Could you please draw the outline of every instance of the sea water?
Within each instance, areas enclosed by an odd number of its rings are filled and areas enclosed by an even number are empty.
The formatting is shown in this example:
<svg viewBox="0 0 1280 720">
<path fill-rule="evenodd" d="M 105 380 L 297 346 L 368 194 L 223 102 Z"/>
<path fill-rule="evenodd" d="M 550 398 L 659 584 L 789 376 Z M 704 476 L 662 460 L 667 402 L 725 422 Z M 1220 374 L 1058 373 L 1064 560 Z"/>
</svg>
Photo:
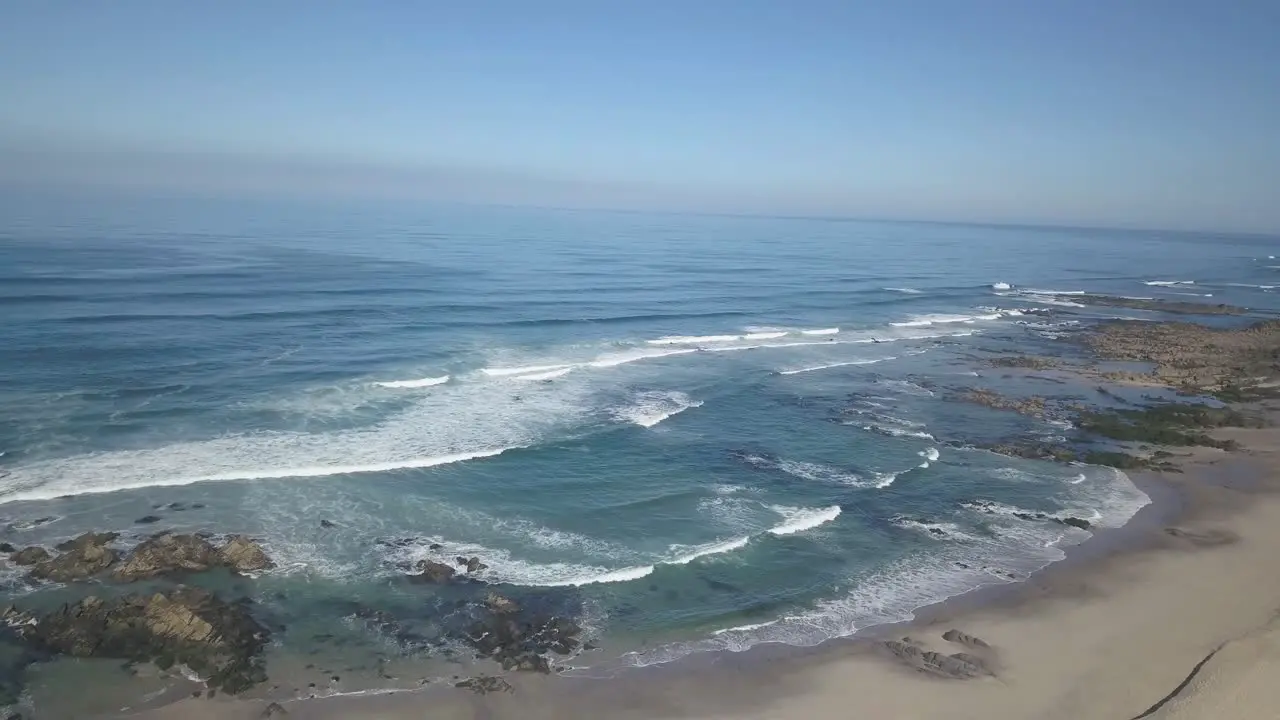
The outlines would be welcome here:
<svg viewBox="0 0 1280 720">
<path fill-rule="evenodd" d="M 571 659 L 576 670 L 648 665 L 702 651 L 743 650 L 764 642 L 809 645 L 910 616 L 913 609 L 980 586 L 1023 579 L 1090 535 L 1078 528 L 1014 516 L 1023 510 L 1086 519 L 1101 528 L 1123 525 L 1148 499 L 1118 470 L 1004 458 L 972 447 L 1017 433 L 1051 439 L 1071 432 L 1063 420 L 1037 421 L 954 401 L 965 387 L 1061 394 L 1062 386 L 982 366 L 972 356 L 995 349 L 1073 357 L 1070 332 L 1107 317 L 1157 318 L 1150 312 L 1085 307 L 1071 298 L 1081 291 L 1277 308 L 1276 238 L 1176 233 L 418 205 L 32 196 L 6 198 L 0 207 L 0 530 L 13 545 L 51 544 L 88 530 L 120 531 L 122 548 L 162 529 L 248 534 L 263 541 L 277 567 L 256 579 L 228 581 L 274 623 L 274 652 L 320 655 L 324 664 L 373 678 L 376 668 L 463 654 L 446 643 L 412 642 L 442 631 L 427 587 L 398 582 L 417 560 L 478 556 L 490 567 L 478 577 L 513 594 L 548 592 L 603 648 Z M 17 568 L 0 571 L 6 601 L 78 592 L 26 582 Z M 368 621 L 370 608 L 422 620 L 411 636 Z"/>
</svg>

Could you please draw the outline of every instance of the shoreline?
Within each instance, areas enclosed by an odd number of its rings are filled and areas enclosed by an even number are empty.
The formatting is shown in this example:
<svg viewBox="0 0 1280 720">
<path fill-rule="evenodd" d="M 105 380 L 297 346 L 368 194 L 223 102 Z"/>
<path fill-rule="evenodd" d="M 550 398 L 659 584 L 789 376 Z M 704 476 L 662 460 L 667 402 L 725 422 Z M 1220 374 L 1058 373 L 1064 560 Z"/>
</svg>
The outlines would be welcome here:
<svg viewBox="0 0 1280 720">
<path fill-rule="evenodd" d="M 760 645 L 743 652 L 698 653 L 659 665 L 628 669 L 611 678 L 508 676 L 515 692 L 480 695 L 438 686 L 391 694 L 359 693 L 283 703 L 292 716 L 323 718 L 417 718 L 428 704 L 434 718 L 599 718 L 604 707 L 617 718 L 686 717 L 707 718 L 842 717 L 872 712 L 876 718 L 1203 717 L 1171 714 L 1204 698 L 1190 672 L 1200 663 L 1221 675 L 1210 655 L 1240 638 L 1258 637 L 1280 606 L 1280 579 L 1244 571 L 1268 559 L 1280 542 L 1280 483 L 1267 477 L 1280 469 L 1280 427 L 1257 430 L 1227 429 L 1214 434 L 1239 440 L 1245 449 L 1230 454 L 1208 448 L 1187 449 L 1182 473 L 1132 472 L 1129 478 L 1152 499 L 1121 528 L 1103 529 L 1024 581 L 979 588 L 916 610 L 911 621 L 881 625 L 811 647 Z M 908 635 L 923 648 L 950 654 L 967 649 L 940 639 L 952 627 L 992 644 L 985 656 L 995 676 L 959 680 L 927 676 L 887 652 L 883 641 Z M 229 720 L 260 717 L 266 702 L 222 697 L 212 700 L 184 700 L 159 708 L 115 717 Z"/>
</svg>

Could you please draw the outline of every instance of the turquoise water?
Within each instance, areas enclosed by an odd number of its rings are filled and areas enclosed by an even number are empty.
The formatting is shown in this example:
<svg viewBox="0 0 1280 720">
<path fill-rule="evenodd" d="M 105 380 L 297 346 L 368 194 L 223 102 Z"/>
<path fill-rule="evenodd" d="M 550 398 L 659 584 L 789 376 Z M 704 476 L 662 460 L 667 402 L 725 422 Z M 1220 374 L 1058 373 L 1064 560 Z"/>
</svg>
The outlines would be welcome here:
<svg viewBox="0 0 1280 720">
<path fill-rule="evenodd" d="M 0 535 L 12 544 L 51 543 L 90 529 L 120 531 L 124 546 L 160 529 L 244 532 L 262 539 L 280 566 L 259 579 L 237 582 L 278 625 L 277 648 L 360 647 L 389 662 L 448 654 L 449 593 L 396 581 L 416 559 L 478 555 L 491 567 L 478 577 L 578 617 L 605 649 L 572 659 L 577 668 L 649 664 L 700 650 L 743 649 L 765 641 L 807 645 L 908 616 L 914 608 L 981 585 L 1023 578 L 1090 533 L 1011 516 L 1017 508 L 1083 517 L 1103 527 L 1122 525 L 1147 499 L 1122 474 L 1109 469 L 1012 460 L 963 446 L 1016 434 L 1061 436 L 1070 426 L 1001 414 L 946 399 L 965 386 L 1057 393 L 1068 391 L 978 366 L 970 356 L 993 348 L 1071 354 L 1060 334 L 1099 317 L 1151 315 L 1077 307 L 1066 293 L 1081 291 L 1277 307 L 1275 238 L 1060 229 L 424 206 L 12 197 L 0 204 Z M 31 586 L 9 570 L 6 595 L 32 600 L 82 591 Z M 370 607 L 400 618 L 395 632 L 366 621 Z M 971 507 L 975 500 L 998 503 L 995 515 Z"/>
</svg>

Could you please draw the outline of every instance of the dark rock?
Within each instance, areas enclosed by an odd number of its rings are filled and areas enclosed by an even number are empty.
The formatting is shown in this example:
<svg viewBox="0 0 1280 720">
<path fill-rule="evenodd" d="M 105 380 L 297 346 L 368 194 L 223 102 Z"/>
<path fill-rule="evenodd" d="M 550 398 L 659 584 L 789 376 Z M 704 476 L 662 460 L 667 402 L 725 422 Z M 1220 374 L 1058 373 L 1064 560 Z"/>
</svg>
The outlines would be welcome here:
<svg viewBox="0 0 1280 720">
<path fill-rule="evenodd" d="M 520 612 L 520 606 L 514 601 L 506 597 L 495 592 L 490 592 L 486 599 L 486 606 L 493 612 L 497 614 L 511 614 Z"/>
<path fill-rule="evenodd" d="M 236 572 L 241 573 L 256 572 L 274 567 L 274 563 L 269 558 L 260 544 L 243 535 L 235 535 L 219 551 L 222 564 Z"/>
<path fill-rule="evenodd" d="M 151 524 L 159 521 L 162 519 L 160 516 L 152 515 L 147 515 L 143 517 L 135 520 L 135 524 Z"/>
<path fill-rule="evenodd" d="M 1061 519 L 1061 523 L 1079 528 L 1085 530 L 1089 530 L 1092 528 L 1092 524 L 1088 521 L 1074 517 L 1069 517 Z"/>
<path fill-rule="evenodd" d="M 217 688 L 235 694 L 265 679 L 260 655 L 270 633 L 250 616 L 242 604 L 224 602 L 209 592 L 192 588 L 179 588 L 162 594 L 128 596 L 107 601 L 92 596 L 40 616 L 6 617 L 21 638 L 38 650 L 87 658 L 113 658 L 155 663 L 163 668 L 180 662 L 208 680 L 210 697 Z"/>
<path fill-rule="evenodd" d="M 411 581 L 418 582 L 442 584 L 451 581 L 456 573 L 454 568 L 444 564 L 425 559 L 417 562 L 417 568 L 421 573 L 409 576 Z"/>
<path fill-rule="evenodd" d="M 267 718 L 278 717 L 288 715 L 288 713 L 283 706 L 276 702 L 272 702 L 265 708 L 261 715 L 262 718 Z"/>
<path fill-rule="evenodd" d="M 457 565 L 465 568 L 467 572 L 473 574 L 482 570 L 487 569 L 488 566 L 482 562 L 478 557 L 474 557 L 468 558 L 460 556 L 455 559 Z"/>
<path fill-rule="evenodd" d="M 7 542 L 0 542 L 0 552 L 5 553 L 12 553 L 16 552 L 16 547 L 11 544 Z"/>
<path fill-rule="evenodd" d="M 321 519 L 320 524 L 319 522 L 321 528 L 328 529 L 336 528 L 337 526 L 336 524 L 326 519 Z"/>
<path fill-rule="evenodd" d="M 194 573 L 208 570 L 220 562 L 217 550 L 207 541 L 194 535 L 162 533 L 151 538 L 138 545 L 114 574 L 116 580 L 130 582 L 173 573 Z"/>
<path fill-rule="evenodd" d="M 442 550 L 443 546 L 438 543 L 433 543 L 428 546 L 428 550 L 434 551 Z"/>
<path fill-rule="evenodd" d="M 469 689 L 477 694 L 482 695 L 494 692 L 514 692 L 514 688 L 505 680 L 499 677 L 487 676 L 478 676 L 455 683 L 455 687 Z"/>
<path fill-rule="evenodd" d="M 89 532 L 70 540 L 62 542 L 55 546 L 58 551 L 63 552 L 68 552 L 87 547 L 102 546 L 112 542 L 119 537 L 118 533 L 111 532 L 99 533 Z"/>
<path fill-rule="evenodd" d="M 946 678 L 959 679 L 968 679 L 993 674 L 981 659 L 963 653 L 950 656 L 931 651 L 925 651 L 915 645 L 897 641 L 887 641 L 883 645 L 902 661 L 920 671 Z"/>
<path fill-rule="evenodd" d="M 35 565 L 31 571 L 31 576 L 38 579 L 45 579 L 57 582 L 67 582 L 86 579 L 102 573 L 112 566 L 119 558 L 118 552 L 105 545 L 118 537 L 118 533 L 87 533 L 81 536 L 58 545 L 58 549 L 63 550 L 63 554 Z"/>
<path fill-rule="evenodd" d="M 45 548 L 37 546 L 32 546 L 16 552 L 10 557 L 10 561 L 18 565 L 25 566 L 34 565 L 48 560 L 51 556 Z"/>
<path fill-rule="evenodd" d="M 167 508 L 174 511 L 183 511 L 186 509 L 184 504 L 180 502 L 174 502 L 167 505 Z"/>
<path fill-rule="evenodd" d="M 190 506 L 191 509 L 202 509 L 206 507 L 205 504 L 201 503 L 195 503 Z"/>
<path fill-rule="evenodd" d="M 988 643 L 976 637 L 967 634 L 956 629 L 951 629 L 946 632 L 942 636 L 944 640 L 967 646 L 977 648 L 989 648 Z"/>
</svg>

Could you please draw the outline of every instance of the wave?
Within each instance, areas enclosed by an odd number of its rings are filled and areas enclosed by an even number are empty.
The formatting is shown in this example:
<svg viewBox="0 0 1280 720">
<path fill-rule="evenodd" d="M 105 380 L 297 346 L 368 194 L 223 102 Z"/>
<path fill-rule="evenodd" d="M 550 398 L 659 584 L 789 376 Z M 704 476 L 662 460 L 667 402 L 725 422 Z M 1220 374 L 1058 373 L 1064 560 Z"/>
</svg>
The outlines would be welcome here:
<svg viewBox="0 0 1280 720">
<path fill-rule="evenodd" d="M 849 366 L 867 365 L 895 359 L 897 357 L 889 356 L 881 358 L 858 360 L 834 363 L 789 370 L 777 371 L 781 375 L 791 375 Z"/>
<path fill-rule="evenodd" d="M 431 377 L 414 380 L 391 381 L 379 382 L 375 383 L 376 385 L 387 388 L 417 388 L 428 387 L 447 383 L 450 379 L 449 375 L 437 377 Z"/>
<path fill-rule="evenodd" d="M 671 551 L 678 553 L 669 559 L 663 560 L 661 564 L 681 565 L 689 563 L 696 559 L 707 556 L 729 552 L 746 546 L 750 541 L 749 535 L 725 541 L 717 541 L 697 546 L 672 546 Z"/>
<path fill-rule="evenodd" d="M 1273 290 L 1280 286 L 1272 285 L 1260 285 L 1240 283 L 1227 283 L 1224 285 L 1231 287 L 1235 287 L 1255 289 L 1266 290 Z"/>
<path fill-rule="evenodd" d="M 924 292 L 916 288 L 901 287 L 887 287 L 883 290 L 908 294 L 921 294 Z"/>
<path fill-rule="evenodd" d="M 105 493 L 153 487 L 175 487 L 207 482 L 217 482 L 318 477 L 429 468 L 477 459 L 492 457 L 525 446 L 510 446 L 489 449 L 368 464 L 324 465 L 239 470 L 207 475 L 159 477 L 111 482 L 98 485 L 88 485 L 78 482 L 78 478 L 64 478 L 28 489 L 0 495 L 0 504 L 25 501 L 58 499 L 62 497 Z"/>
<path fill-rule="evenodd" d="M 816 335 L 832 335 L 840 333 L 840 328 L 836 327 L 831 328 L 809 329 L 805 329 L 799 330 L 800 334 L 813 336 Z"/>
<path fill-rule="evenodd" d="M 1058 545 L 1068 533 L 1081 538 L 1084 534 L 1053 523 L 1029 523 L 1003 516 L 991 517 L 1002 532 L 977 534 L 951 522 L 897 518 L 895 524 L 948 542 L 937 544 L 931 552 L 912 554 L 871 573 L 849 577 L 847 593 L 813 603 L 810 607 L 789 612 L 773 620 L 714 631 L 701 640 L 673 643 L 627 654 L 626 659 L 638 666 L 665 663 L 696 652 L 711 651 L 741 652 L 763 643 L 778 643 L 808 647 L 876 625 L 912 620 L 917 610 L 980 587 L 1024 579 L 1039 569 L 1066 556 Z M 1111 500 L 1102 503 L 1104 517 L 1096 523 L 1110 527 L 1122 525 L 1148 499 L 1118 470 L 1109 481 L 1095 483 Z"/>
<path fill-rule="evenodd" d="M 635 404 L 625 408 L 615 410 L 614 414 L 619 420 L 648 428 L 652 427 L 685 410 L 702 406 L 704 402 L 692 400 L 687 394 L 677 391 L 656 391 L 640 393 L 637 397 Z"/>
<path fill-rule="evenodd" d="M 561 364 L 557 365 L 544 365 L 515 367 L 483 368 L 479 371 L 487 376 L 494 377 L 506 377 L 531 374 L 534 373 L 542 373 L 572 369 L 574 365 Z"/>
<path fill-rule="evenodd" d="M 964 541 L 976 540 L 975 536 L 965 532 L 957 523 L 931 521 L 903 516 L 895 516 L 888 521 L 895 526 L 920 532 L 931 538 L 941 540 Z"/>
<path fill-rule="evenodd" d="M 752 332 L 742 336 L 742 339 L 749 340 L 759 340 L 780 338 L 786 336 L 788 333 L 784 331 L 763 331 L 759 332 Z"/>
<path fill-rule="evenodd" d="M 575 368 L 572 366 L 550 370 L 543 372 L 528 374 L 513 375 L 512 378 L 516 380 L 529 381 L 544 381 L 562 377 L 573 371 Z"/>
<path fill-rule="evenodd" d="M 941 455 L 936 447 L 931 447 L 918 453 L 918 455 L 925 459 L 918 467 L 922 469 L 926 469 L 930 467 L 932 463 L 937 461 Z"/>
<path fill-rule="evenodd" d="M 991 285 L 991 288 L 995 290 L 1006 291 L 1010 290 L 1014 287 L 1008 283 L 1002 282 L 998 282 Z"/>
<path fill-rule="evenodd" d="M 1176 281 L 1147 281 L 1142 284 L 1149 286 L 1155 286 L 1168 287 L 1182 285 L 1193 285 L 1196 283 L 1191 280 L 1180 280 Z"/>
<path fill-rule="evenodd" d="M 968 324 L 980 321 L 986 321 L 997 320 L 1009 314 L 1022 314 L 1017 311 L 997 311 L 985 314 L 975 315 L 936 314 L 913 315 L 910 320 L 889 323 L 895 327 L 927 327 L 940 324 L 964 323 Z"/>
<path fill-rule="evenodd" d="M 686 354 L 697 352 L 697 348 L 688 348 L 686 349 L 679 349 L 656 351 L 652 350 L 638 349 L 600 356 L 584 364 L 593 368 L 610 368 L 639 361 Z"/>
<path fill-rule="evenodd" d="M 844 424 L 857 426 L 866 431 L 874 432 L 892 437 L 906 437 L 924 439 L 932 441 L 936 440 L 935 436 L 927 432 L 920 430 L 907 429 L 890 425 L 872 424 L 862 425 L 846 422 Z"/>
<path fill-rule="evenodd" d="M 841 508 L 837 504 L 823 508 L 799 508 L 783 506 L 770 506 L 771 509 L 784 517 L 785 521 L 766 531 L 776 536 L 783 536 L 797 533 L 817 527 L 832 521 L 841 514 Z"/>
<path fill-rule="evenodd" d="M 847 472 L 821 464 L 798 461 L 780 460 L 773 465 L 778 469 L 793 476 L 806 480 L 818 482 L 828 482 L 846 485 L 854 487 L 866 487 L 874 483 L 869 483 L 857 474 Z"/>
<path fill-rule="evenodd" d="M 768 627 L 776 624 L 780 620 L 773 620 L 767 622 L 750 624 L 720 629 L 712 632 L 711 635 L 716 636 L 723 635 L 727 633 L 742 632 L 748 632 Z"/>
<path fill-rule="evenodd" d="M 669 336 L 645 341 L 651 345 L 670 345 L 693 344 L 711 343 L 732 342 L 741 340 L 745 337 L 741 335 L 708 335 L 704 336 Z"/>
</svg>

